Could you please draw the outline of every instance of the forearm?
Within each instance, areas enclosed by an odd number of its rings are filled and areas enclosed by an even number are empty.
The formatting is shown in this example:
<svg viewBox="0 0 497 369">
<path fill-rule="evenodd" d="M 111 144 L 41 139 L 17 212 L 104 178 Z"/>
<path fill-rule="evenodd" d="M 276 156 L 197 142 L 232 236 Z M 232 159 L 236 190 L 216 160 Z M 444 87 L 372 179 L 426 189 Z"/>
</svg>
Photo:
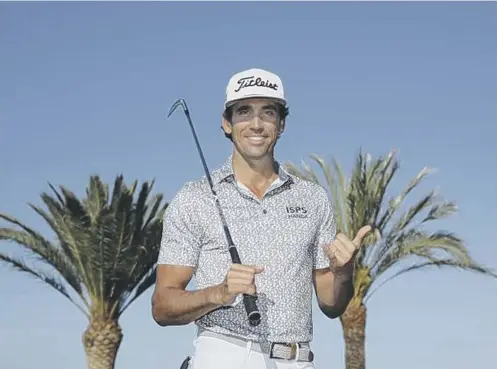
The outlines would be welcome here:
<svg viewBox="0 0 497 369">
<path fill-rule="evenodd" d="M 337 275 L 330 273 L 328 278 L 329 282 L 326 287 L 321 289 L 321 293 L 318 297 L 320 307 L 325 315 L 331 318 L 336 318 L 343 314 L 354 295 L 353 275 Z"/>
<path fill-rule="evenodd" d="M 220 307 L 220 304 L 215 302 L 216 286 L 206 288 L 194 291 L 186 291 L 182 289 L 170 287 L 165 287 L 155 292 L 152 299 L 152 312 L 154 320 L 161 326 L 176 325 L 186 325 L 196 320 L 206 314 Z"/>
</svg>

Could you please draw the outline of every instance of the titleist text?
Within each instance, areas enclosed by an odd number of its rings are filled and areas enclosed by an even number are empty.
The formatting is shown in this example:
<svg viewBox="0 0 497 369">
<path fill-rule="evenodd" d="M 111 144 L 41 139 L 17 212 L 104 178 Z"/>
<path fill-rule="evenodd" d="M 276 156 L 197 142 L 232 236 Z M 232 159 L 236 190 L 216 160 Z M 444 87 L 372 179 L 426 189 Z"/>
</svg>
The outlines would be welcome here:
<svg viewBox="0 0 497 369">
<path fill-rule="evenodd" d="M 244 88 L 253 86 L 266 87 L 274 90 L 278 90 L 278 85 L 275 83 L 271 83 L 269 80 L 263 81 L 260 77 L 256 78 L 253 76 L 249 77 L 244 77 L 237 81 L 239 87 L 234 91 L 237 92 Z"/>
</svg>

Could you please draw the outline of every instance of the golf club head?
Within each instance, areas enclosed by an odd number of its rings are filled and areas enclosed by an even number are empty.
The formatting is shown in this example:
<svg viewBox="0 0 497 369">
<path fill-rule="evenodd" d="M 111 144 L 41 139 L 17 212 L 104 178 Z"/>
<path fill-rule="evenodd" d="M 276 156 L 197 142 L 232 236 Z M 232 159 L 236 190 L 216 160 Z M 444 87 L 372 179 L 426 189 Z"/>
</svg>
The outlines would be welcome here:
<svg viewBox="0 0 497 369">
<path fill-rule="evenodd" d="M 180 369 L 187 369 L 189 367 L 189 363 L 191 359 L 188 355 L 182 363 Z"/>
<path fill-rule="evenodd" d="M 169 112 L 167 116 L 167 118 L 169 118 L 171 114 L 175 111 L 177 107 L 182 106 L 183 109 L 186 113 L 188 110 L 188 108 L 185 100 L 183 99 L 177 99 L 171 107 Z"/>
</svg>

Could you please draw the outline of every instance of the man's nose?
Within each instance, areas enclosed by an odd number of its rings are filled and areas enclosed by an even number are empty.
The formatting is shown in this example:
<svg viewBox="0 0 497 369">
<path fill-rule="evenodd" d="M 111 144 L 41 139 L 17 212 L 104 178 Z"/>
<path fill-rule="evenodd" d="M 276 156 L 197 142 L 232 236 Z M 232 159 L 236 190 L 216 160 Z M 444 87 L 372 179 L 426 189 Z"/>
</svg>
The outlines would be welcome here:
<svg viewBox="0 0 497 369">
<path fill-rule="evenodd" d="M 250 128 L 254 130 L 258 130 L 259 131 L 263 129 L 263 126 L 262 121 L 258 115 L 256 115 L 252 120 Z"/>
</svg>

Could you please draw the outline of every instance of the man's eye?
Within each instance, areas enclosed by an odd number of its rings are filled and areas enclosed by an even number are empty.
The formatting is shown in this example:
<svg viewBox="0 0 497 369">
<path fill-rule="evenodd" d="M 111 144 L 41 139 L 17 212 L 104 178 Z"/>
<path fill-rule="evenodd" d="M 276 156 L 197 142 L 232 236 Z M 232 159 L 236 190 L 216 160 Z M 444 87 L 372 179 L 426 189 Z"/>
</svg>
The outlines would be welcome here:
<svg viewBox="0 0 497 369">
<path fill-rule="evenodd" d="M 249 110 L 245 108 L 240 108 L 242 109 L 238 109 L 237 112 L 238 115 L 243 115 L 248 113 L 249 111 Z"/>
</svg>

